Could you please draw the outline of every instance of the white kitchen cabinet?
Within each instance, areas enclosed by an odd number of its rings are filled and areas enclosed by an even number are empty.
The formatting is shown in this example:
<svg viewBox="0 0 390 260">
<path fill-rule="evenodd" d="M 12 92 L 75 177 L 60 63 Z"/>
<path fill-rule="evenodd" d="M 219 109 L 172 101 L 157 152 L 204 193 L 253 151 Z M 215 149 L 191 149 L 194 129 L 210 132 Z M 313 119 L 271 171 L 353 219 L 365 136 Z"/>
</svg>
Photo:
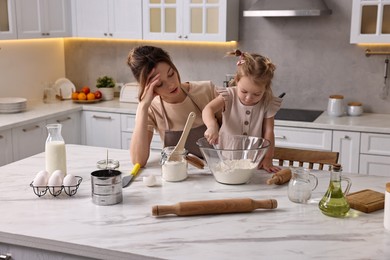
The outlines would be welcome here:
<svg viewBox="0 0 390 260">
<path fill-rule="evenodd" d="M 360 151 L 359 153 L 360 145 L 360 132 L 338 131 L 333 131 L 333 140 L 332 151 L 339 152 L 339 159 L 338 161 L 342 166 L 344 172 L 359 172 L 359 159 Z"/>
<path fill-rule="evenodd" d="M 238 40 L 239 12 L 239 0 L 207 0 L 209 1 L 200 0 L 143 0 L 143 38 L 147 40 L 168 40 L 191 41 L 212 41 L 219 42 L 234 41 Z"/>
<path fill-rule="evenodd" d="M 362 133 L 361 136 L 360 159 L 359 173 L 373 175 L 390 176 L 390 135 L 386 134 Z"/>
<path fill-rule="evenodd" d="M 71 16 L 70 1 L 66 0 L 16 0 L 17 27 L 18 37 L 19 39 L 34 38 L 45 38 L 64 37 L 71 36 Z"/>
<path fill-rule="evenodd" d="M 12 128 L 12 134 L 13 156 L 13 160 L 15 161 L 43 152 L 45 148 L 45 142 L 47 137 L 46 122 L 45 120 L 43 121 L 39 121 L 32 123 L 27 124 L 19 127 Z"/>
<path fill-rule="evenodd" d="M 121 124 L 122 130 L 121 128 L 122 149 L 124 149 L 128 150 L 129 148 L 131 138 L 134 130 L 135 122 L 135 115 L 129 114 L 121 114 Z M 163 146 L 158 133 L 155 133 L 151 142 L 151 149 L 154 150 L 162 150 L 162 146 Z"/>
<path fill-rule="evenodd" d="M 15 4 L 14 0 L 0 0 L 0 40 L 11 39 L 16 39 L 17 37 L 16 25 Z"/>
<path fill-rule="evenodd" d="M 58 123 L 62 125 L 61 134 L 66 144 L 81 144 L 81 112 L 75 112 L 70 114 L 56 117 L 47 120 L 47 124 L 53 124 Z"/>
<path fill-rule="evenodd" d="M 122 144 L 121 141 L 121 121 L 120 114 L 114 113 L 101 112 L 89 111 L 83 111 L 82 118 L 83 123 L 85 124 L 83 128 L 84 130 L 84 145 L 112 148 L 121 149 Z"/>
<path fill-rule="evenodd" d="M 310 149 L 330 151 L 332 150 L 332 131 L 330 130 L 317 129 L 305 128 L 291 127 L 275 126 L 274 130 L 275 136 L 275 145 L 281 147 L 285 147 L 306 149 Z"/>
<path fill-rule="evenodd" d="M 13 156 L 12 137 L 11 131 L 10 129 L 8 130 L 0 131 L 0 166 L 10 163 L 13 161 Z"/>
<path fill-rule="evenodd" d="M 351 31 L 350 38 L 351 43 L 390 43 L 390 0 L 353 0 L 352 5 Z"/>
<path fill-rule="evenodd" d="M 142 0 L 73 0 L 72 5 L 74 36 L 82 37 L 105 38 L 128 39 L 142 39 Z"/>
</svg>

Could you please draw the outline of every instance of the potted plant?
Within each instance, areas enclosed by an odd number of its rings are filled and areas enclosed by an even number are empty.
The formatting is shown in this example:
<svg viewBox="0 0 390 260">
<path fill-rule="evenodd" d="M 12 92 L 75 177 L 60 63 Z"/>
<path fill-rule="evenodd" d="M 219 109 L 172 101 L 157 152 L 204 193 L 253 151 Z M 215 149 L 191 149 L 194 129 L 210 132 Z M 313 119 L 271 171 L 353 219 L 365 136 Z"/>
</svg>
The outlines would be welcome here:
<svg viewBox="0 0 390 260">
<path fill-rule="evenodd" d="M 98 77 L 96 86 L 102 94 L 102 99 L 105 100 L 112 100 L 114 97 L 114 92 L 115 82 L 113 78 L 109 76 Z"/>
</svg>

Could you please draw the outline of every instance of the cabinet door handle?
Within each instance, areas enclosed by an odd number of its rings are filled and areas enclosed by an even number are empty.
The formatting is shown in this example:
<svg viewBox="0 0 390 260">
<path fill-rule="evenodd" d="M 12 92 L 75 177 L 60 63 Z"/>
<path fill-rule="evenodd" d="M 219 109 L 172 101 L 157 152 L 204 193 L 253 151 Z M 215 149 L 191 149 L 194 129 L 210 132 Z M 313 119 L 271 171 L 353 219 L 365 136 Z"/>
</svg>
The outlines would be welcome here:
<svg viewBox="0 0 390 260">
<path fill-rule="evenodd" d="M 67 117 L 65 118 L 56 120 L 57 123 L 61 123 L 67 121 L 71 119 L 71 117 Z"/>
<path fill-rule="evenodd" d="M 186 39 L 188 39 L 188 36 L 183 37 Z"/>
<path fill-rule="evenodd" d="M 275 139 L 286 139 L 286 136 L 282 135 L 283 136 L 275 136 Z"/>
<path fill-rule="evenodd" d="M 110 34 L 108 35 L 112 37 L 114 35 L 112 33 L 108 33 Z"/>
<path fill-rule="evenodd" d="M 104 33 L 104 36 L 107 36 L 107 33 Z"/>
<path fill-rule="evenodd" d="M 39 128 L 39 125 L 34 125 L 36 126 L 32 126 L 27 128 L 23 128 L 22 131 L 25 132 L 31 131 L 36 129 Z"/>
<path fill-rule="evenodd" d="M 0 137 L 0 139 L 3 139 L 4 138 L 1 134 Z"/>
<path fill-rule="evenodd" d="M 1 260 L 11 260 L 12 258 L 11 254 L 7 253 L 6 255 L 1 254 L 0 257 Z"/>
<path fill-rule="evenodd" d="M 179 35 L 178 38 L 181 39 L 182 37 L 182 35 Z"/>
<path fill-rule="evenodd" d="M 98 119 L 102 119 L 111 120 L 112 119 L 111 116 L 100 116 L 94 115 L 91 117 Z"/>
</svg>

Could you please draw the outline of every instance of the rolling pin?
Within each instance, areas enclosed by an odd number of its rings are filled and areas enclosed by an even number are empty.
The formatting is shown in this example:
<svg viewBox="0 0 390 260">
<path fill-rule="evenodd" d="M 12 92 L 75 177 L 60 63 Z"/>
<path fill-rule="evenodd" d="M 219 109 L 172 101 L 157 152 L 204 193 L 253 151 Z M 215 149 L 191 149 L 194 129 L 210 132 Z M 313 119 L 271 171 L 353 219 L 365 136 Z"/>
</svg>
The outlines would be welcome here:
<svg viewBox="0 0 390 260">
<path fill-rule="evenodd" d="M 283 184 L 287 182 L 291 179 L 292 175 L 291 171 L 289 168 L 285 168 L 275 173 L 271 178 L 267 180 L 267 183 L 268 185 L 275 184 L 279 185 Z"/>
<path fill-rule="evenodd" d="M 240 199 L 211 200 L 201 201 L 195 201 L 181 202 L 171 205 L 157 205 L 153 206 L 152 211 L 152 216 L 160 216 L 170 214 L 175 214 L 178 216 L 186 216 L 201 215 L 214 214 L 233 213 L 237 213 L 250 212 L 256 209 L 273 209 L 277 207 L 277 202 L 275 199 L 261 200 L 255 200 L 248 198 L 244 198 Z"/>
</svg>

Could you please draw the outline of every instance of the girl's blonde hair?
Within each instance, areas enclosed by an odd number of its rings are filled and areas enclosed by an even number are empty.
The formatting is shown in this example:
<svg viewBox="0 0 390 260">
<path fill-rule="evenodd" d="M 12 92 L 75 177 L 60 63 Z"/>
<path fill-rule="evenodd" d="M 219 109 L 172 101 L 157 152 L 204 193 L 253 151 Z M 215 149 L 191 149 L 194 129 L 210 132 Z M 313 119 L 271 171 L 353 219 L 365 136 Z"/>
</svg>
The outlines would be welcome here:
<svg viewBox="0 0 390 260">
<path fill-rule="evenodd" d="M 227 53 L 228 56 L 235 56 L 240 58 L 237 62 L 237 69 L 234 81 L 236 83 L 243 77 L 245 76 L 252 80 L 255 84 L 260 85 L 265 85 L 265 92 L 262 99 L 267 107 L 273 97 L 273 93 L 271 87 L 272 80 L 274 75 L 274 72 L 276 68 L 270 59 L 262 55 L 253 53 L 242 52 L 238 49 Z"/>
</svg>

